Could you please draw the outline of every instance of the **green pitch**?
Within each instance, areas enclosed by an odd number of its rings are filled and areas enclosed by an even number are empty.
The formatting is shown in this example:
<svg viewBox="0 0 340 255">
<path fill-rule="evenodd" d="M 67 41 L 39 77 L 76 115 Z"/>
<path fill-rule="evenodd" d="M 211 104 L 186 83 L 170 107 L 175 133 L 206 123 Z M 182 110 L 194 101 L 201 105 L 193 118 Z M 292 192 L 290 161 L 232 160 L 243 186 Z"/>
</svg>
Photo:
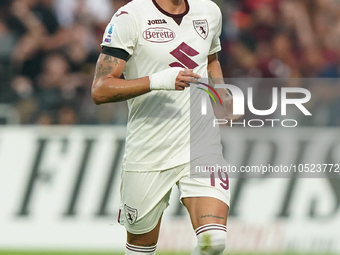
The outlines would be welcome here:
<svg viewBox="0 0 340 255">
<path fill-rule="evenodd" d="M 0 255 L 123 255 L 123 253 L 96 253 L 76 252 L 38 252 L 12 251 L 0 251 Z M 280 254 L 270 254 L 271 255 L 330 255 L 332 254 L 320 253 L 305 254 L 291 253 L 284 253 Z M 269 255 L 269 253 L 268 254 L 250 253 L 226 253 L 226 255 Z M 187 253 L 170 253 L 172 252 L 164 253 L 160 252 L 156 254 L 159 255 L 190 255 Z"/>
</svg>

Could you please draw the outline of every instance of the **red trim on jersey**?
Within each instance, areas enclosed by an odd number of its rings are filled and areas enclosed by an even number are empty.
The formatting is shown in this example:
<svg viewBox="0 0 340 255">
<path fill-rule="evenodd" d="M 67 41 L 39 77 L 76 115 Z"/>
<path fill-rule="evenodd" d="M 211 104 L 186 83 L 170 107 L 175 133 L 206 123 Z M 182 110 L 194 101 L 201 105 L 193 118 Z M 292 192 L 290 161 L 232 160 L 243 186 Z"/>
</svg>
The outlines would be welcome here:
<svg viewBox="0 0 340 255">
<path fill-rule="evenodd" d="M 184 16 L 189 13 L 190 8 L 189 4 L 187 0 L 183 0 L 185 1 L 186 9 L 186 11 L 184 13 L 180 14 L 172 14 L 166 11 L 160 7 L 156 0 L 152 0 L 152 1 L 158 10 L 165 15 L 170 17 L 174 19 L 175 22 L 179 25 L 180 25 Z"/>
</svg>

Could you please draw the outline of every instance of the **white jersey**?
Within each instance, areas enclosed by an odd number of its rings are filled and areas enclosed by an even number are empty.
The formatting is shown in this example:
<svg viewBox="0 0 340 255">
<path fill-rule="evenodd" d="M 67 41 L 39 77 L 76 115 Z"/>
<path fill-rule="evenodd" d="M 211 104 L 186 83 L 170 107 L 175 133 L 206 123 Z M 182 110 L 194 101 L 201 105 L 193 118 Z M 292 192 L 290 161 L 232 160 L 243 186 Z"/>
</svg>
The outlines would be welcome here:
<svg viewBox="0 0 340 255">
<path fill-rule="evenodd" d="M 105 32 L 102 46 L 124 49 L 130 55 L 124 71 L 125 79 L 129 80 L 144 77 L 171 67 L 180 67 L 192 69 L 203 78 L 208 76 L 207 72 L 208 56 L 221 50 L 220 41 L 222 18 L 219 7 L 210 0 L 186 0 L 187 11 L 181 15 L 171 15 L 160 8 L 154 0 L 134 0 L 123 7 L 114 15 Z M 197 85 L 193 85 L 184 91 L 156 91 L 128 100 L 129 114 L 125 153 L 123 161 L 123 169 L 129 171 L 152 171 L 168 169 L 186 163 L 190 161 L 190 146 L 200 150 L 202 155 L 206 153 L 221 154 L 221 149 L 219 130 L 213 127 L 212 115 L 207 118 L 196 118 L 195 123 L 190 123 L 190 108 L 200 112 L 201 91 L 197 89 L 197 93 L 189 93 Z M 189 136 L 195 131 L 195 141 Z M 195 153 L 195 157 L 198 157 L 200 153 Z"/>
</svg>

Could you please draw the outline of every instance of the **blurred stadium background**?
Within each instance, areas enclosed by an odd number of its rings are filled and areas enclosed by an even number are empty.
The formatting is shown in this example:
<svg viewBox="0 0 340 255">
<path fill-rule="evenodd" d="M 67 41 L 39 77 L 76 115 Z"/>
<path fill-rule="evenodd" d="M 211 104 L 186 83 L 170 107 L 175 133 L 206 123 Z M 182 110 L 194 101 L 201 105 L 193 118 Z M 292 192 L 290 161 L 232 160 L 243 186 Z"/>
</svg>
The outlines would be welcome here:
<svg viewBox="0 0 340 255">
<path fill-rule="evenodd" d="M 109 252 L 121 254 L 125 243 L 125 230 L 116 223 L 119 201 L 119 176 L 128 110 L 125 103 L 97 106 L 92 103 L 90 92 L 96 60 L 101 51 L 99 44 L 108 21 L 119 7 L 126 4 L 127 0 L 0 0 L 0 254 L 24 254 L 23 251 L 74 251 Z M 272 78 L 320 78 L 337 80 L 340 76 L 340 2 L 336 0 L 215 0 L 225 14 L 220 59 L 225 77 Z M 233 197 L 228 230 L 228 253 L 247 252 L 252 254 L 297 253 L 340 254 L 340 178 L 325 177 L 317 179 L 276 178 L 256 179 L 231 179 L 231 188 Z M 283 155 L 288 157 L 287 162 L 302 163 L 340 163 L 340 86 L 338 82 L 327 83 L 312 88 L 312 116 L 308 121 L 300 120 L 304 126 L 283 134 L 281 129 L 266 128 L 257 130 L 222 129 L 227 160 L 236 165 L 255 165 L 262 160 L 274 163 Z M 174 189 L 170 207 L 165 214 L 159 245 L 159 250 L 187 254 L 196 243 L 186 212 L 178 201 L 178 192 Z M 270 97 L 271 88 L 258 86 L 255 91 L 258 98 Z"/>
</svg>

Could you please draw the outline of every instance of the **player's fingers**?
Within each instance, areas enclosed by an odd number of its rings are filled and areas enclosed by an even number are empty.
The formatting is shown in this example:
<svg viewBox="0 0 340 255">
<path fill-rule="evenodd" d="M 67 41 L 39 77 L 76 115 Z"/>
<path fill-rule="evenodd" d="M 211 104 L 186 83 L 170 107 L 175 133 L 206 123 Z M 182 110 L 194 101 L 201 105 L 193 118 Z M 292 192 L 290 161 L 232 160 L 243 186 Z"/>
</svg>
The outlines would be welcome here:
<svg viewBox="0 0 340 255">
<path fill-rule="evenodd" d="M 188 76 L 180 76 L 182 77 L 178 77 L 178 81 L 180 82 L 184 82 L 189 83 L 191 82 L 192 78 Z"/>
<path fill-rule="evenodd" d="M 181 74 L 184 75 L 188 75 L 192 73 L 193 71 L 193 69 L 183 69 L 185 70 L 181 71 Z"/>
<path fill-rule="evenodd" d="M 238 115 L 234 116 L 234 120 L 233 118 L 234 121 L 239 120 L 243 118 L 243 115 Z"/>
<path fill-rule="evenodd" d="M 186 87 L 190 87 L 190 84 L 182 81 L 178 81 L 177 83 L 176 81 L 176 86 L 180 86 L 186 88 Z"/>
<path fill-rule="evenodd" d="M 225 116 L 224 119 L 228 121 L 229 121 L 233 120 L 232 116 Z"/>
<path fill-rule="evenodd" d="M 232 121 L 230 120 L 235 121 L 240 120 L 243 116 L 244 115 L 228 115 L 224 117 L 225 120 Z"/>
<path fill-rule="evenodd" d="M 190 77 L 197 79 L 200 79 L 201 77 L 201 76 L 195 73 L 190 74 Z"/>
<path fill-rule="evenodd" d="M 199 79 L 201 78 L 201 76 L 195 73 L 194 72 L 192 69 L 185 69 L 185 70 L 180 72 L 180 75 L 183 76 L 187 76 Z"/>
<path fill-rule="evenodd" d="M 181 91 L 185 90 L 185 87 L 177 85 L 175 86 L 176 90 L 180 90 Z"/>
</svg>

